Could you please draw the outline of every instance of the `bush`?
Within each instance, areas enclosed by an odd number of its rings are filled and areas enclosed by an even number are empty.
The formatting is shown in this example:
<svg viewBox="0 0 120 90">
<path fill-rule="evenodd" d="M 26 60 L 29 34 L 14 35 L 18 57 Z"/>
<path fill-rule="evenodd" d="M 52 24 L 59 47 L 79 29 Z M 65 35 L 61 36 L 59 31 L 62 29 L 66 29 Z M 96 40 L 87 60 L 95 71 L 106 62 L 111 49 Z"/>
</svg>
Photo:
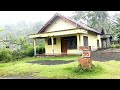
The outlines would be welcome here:
<svg viewBox="0 0 120 90">
<path fill-rule="evenodd" d="M 25 58 L 26 57 L 29 56 L 30 57 L 34 56 L 34 49 L 32 45 L 28 45 L 30 46 L 25 47 L 27 48 L 21 49 L 21 54 L 23 54 Z M 36 48 L 36 52 L 37 54 L 41 54 L 45 53 L 45 48 L 40 46 L 37 46 Z"/>
<path fill-rule="evenodd" d="M 73 68 L 73 71 L 76 73 L 80 73 L 91 72 L 95 70 L 95 65 L 92 64 L 92 68 L 90 68 L 82 69 L 81 65 L 80 63 L 77 67 Z"/>
<path fill-rule="evenodd" d="M 24 54 L 24 57 L 30 56 L 30 57 L 34 56 L 34 51 L 33 46 L 30 45 L 28 46 L 27 47 L 23 49 L 21 53 Z"/>
<path fill-rule="evenodd" d="M 34 50 L 32 45 L 25 45 L 25 47 L 24 47 L 21 49 L 20 49 L 13 51 L 9 49 L 4 48 L 6 49 L 0 49 L 0 61 L 3 62 L 14 61 L 19 60 L 26 57 L 30 57 L 34 56 Z M 37 54 L 40 54 L 45 53 L 45 48 L 40 46 L 37 46 L 36 50 Z"/>
<path fill-rule="evenodd" d="M 37 54 L 41 54 L 45 53 L 45 48 L 40 46 L 37 46 L 36 51 Z"/>
<path fill-rule="evenodd" d="M 25 57 L 23 53 L 22 54 L 21 50 L 16 50 L 18 51 L 13 51 L 12 56 L 13 60 L 15 61 L 21 59 Z"/>
<path fill-rule="evenodd" d="M 114 44 L 109 47 L 113 48 L 120 48 L 120 44 Z"/>
<path fill-rule="evenodd" d="M 0 49 L 0 61 L 3 62 L 7 62 L 13 60 L 12 55 L 12 51 L 8 49 L 4 48 L 6 49 Z"/>
</svg>

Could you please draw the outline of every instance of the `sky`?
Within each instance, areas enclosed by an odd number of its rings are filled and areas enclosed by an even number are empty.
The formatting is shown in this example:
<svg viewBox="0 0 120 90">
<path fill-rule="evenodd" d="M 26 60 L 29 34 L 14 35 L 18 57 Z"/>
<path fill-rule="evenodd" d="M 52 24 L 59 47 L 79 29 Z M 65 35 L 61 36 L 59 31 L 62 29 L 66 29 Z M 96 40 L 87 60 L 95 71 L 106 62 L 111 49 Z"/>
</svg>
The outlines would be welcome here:
<svg viewBox="0 0 120 90">
<path fill-rule="evenodd" d="M 61 15 L 68 16 L 72 16 L 73 12 L 74 11 L 0 11 L 0 25 L 2 25 L 9 24 L 7 25 L 11 24 L 15 24 L 20 21 L 33 22 L 43 21 L 46 22 L 56 13 L 63 14 Z M 111 16 L 115 14 L 116 12 L 119 13 L 120 11 L 109 11 L 109 13 Z"/>
</svg>

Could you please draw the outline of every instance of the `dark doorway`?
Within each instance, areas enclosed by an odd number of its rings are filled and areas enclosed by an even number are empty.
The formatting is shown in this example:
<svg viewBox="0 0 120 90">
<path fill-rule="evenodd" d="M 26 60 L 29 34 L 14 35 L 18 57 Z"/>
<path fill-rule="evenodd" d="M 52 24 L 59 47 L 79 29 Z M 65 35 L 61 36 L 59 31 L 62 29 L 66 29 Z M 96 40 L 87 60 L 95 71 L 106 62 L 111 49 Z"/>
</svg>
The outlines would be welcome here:
<svg viewBox="0 0 120 90">
<path fill-rule="evenodd" d="M 84 46 L 88 46 L 88 37 L 87 36 L 83 36 L 83 38 Z"/>
<path fill-rule="evenodd" d="M 67 38 L 65 37 L 61 37 L 61 53 L 66 54 L 67 52 Z"/>
<path fill-rule="evenodd" d="M 99 49 L 99 40 L 97 40 L 97 46 Z"/>
<path fill-rule="evenodd" d="M 107 43 L 106 39 L 102 39 L 102 48 L 106 48 L 107 47 Z"/>
</svg>

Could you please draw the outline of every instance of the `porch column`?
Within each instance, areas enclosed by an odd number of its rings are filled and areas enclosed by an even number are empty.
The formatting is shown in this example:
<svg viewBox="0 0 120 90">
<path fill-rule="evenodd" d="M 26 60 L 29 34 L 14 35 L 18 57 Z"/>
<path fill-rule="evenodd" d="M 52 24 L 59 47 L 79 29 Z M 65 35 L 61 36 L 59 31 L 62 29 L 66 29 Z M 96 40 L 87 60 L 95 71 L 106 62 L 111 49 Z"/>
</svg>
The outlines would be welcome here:
<svg viewBox="0 0 120 90">
<path fill-rule="evenodd" d="M 77 48 L 79 51 L 80 43 L 80 34 L 77 34 Z"/>
<path fill-rule="evenodd" d="M 34 47 L 34 57 L 36 54 L 36 38 L 32 39 L 34 40 L 34 45 L 33 43 Z"/>
<path fill-rule="evenodd" d="M 84 46 L 83 35 L 84 34 L 80 34 L 80 46 Z"/>
<path fill-rule="evenodd" d="M 54 55 L 54 40 L 53 39 L 54 37 L 52 35 L 51 39 L 52 43 L 52 52 Z"/>
</svg>

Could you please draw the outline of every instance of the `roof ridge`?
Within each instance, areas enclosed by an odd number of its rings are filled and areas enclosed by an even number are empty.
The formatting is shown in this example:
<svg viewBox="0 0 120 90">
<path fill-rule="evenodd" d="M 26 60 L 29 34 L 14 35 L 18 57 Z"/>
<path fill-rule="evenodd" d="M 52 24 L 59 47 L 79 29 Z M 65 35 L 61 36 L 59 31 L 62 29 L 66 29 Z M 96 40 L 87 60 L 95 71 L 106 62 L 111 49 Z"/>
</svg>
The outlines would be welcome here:
<svg viewBox="0 0 120 90">
<path fill-rule="evenodd" d="M 58 13 L 57 14 L 59 15 L 67 19 L 68 19 L 73 22 L 79 25 L 80 25 L 80 27 L 84 28 L 79 24 L 83 24 L 85 25 L 89 28 L 88 31 L 90 29 L 95 32 L 98 33 L 100 33 L 98 31 L 90 27 L 86 24 L 79 22 L 78 22 L 75 20 L 65 16 Z"/>
<path fill-rule="evenodd" d="M 67 19 L 78 25 L 82 28 L 90 31 L 95 32 L 100 34 L 101 33 L 96 30 L 92 28 L 85 24 L 78 22 L 77 21 L 63 15 L 56 12 L 52 18 L 44 25 L 38 33 L 42 32 L 43 30 L 49 23 L 50 22 L 57 16 L 59 16 L 59 17 Z"/>
</svg>

